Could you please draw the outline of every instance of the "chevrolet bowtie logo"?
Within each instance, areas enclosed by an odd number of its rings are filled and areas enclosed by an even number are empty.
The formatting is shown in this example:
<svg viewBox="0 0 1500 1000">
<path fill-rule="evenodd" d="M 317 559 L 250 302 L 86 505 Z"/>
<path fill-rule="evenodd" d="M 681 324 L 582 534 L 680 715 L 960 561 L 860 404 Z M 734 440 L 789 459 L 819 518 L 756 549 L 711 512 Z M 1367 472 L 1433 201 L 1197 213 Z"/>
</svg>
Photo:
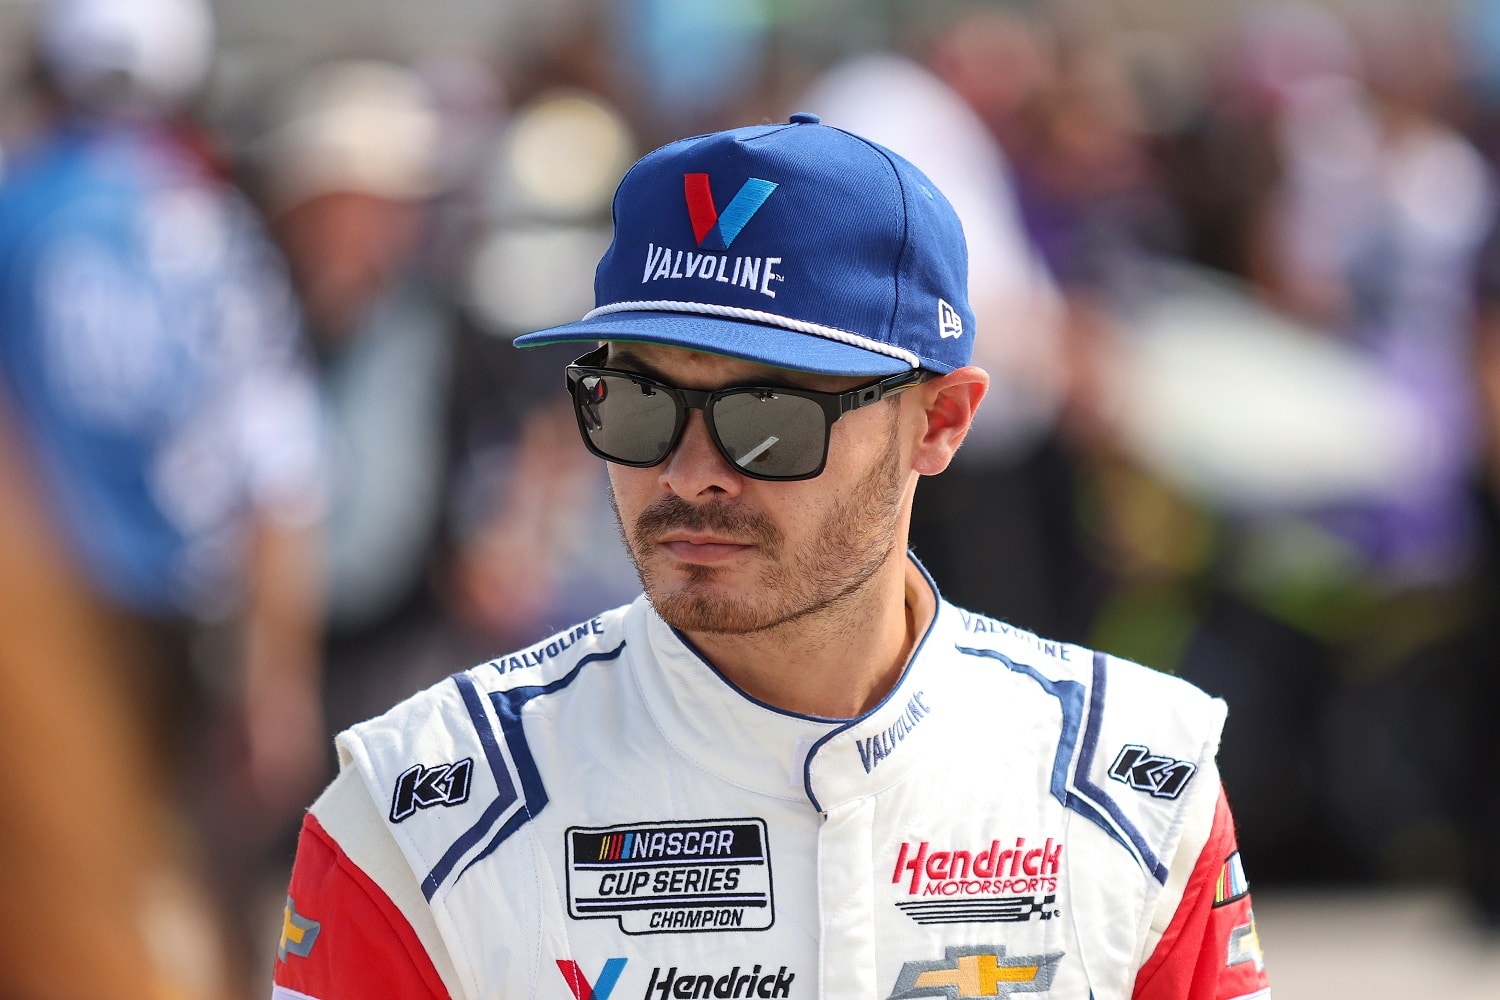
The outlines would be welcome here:
<svg viewBox="0 0 1500 1000">
<path fill-rule="evenodd" d="M 889 1000 L 926 997 L 944 997 L 948 1000 L 963 998 L 1006 997 L 1016 993 L 1045 991 L 1051 986 L 1062 952 L 1044 955 L 1008 956 L 1004 945 L 983 947 L 948 947 L 942 961 L 911 961 L 904 964 Z"/>
<path fill-rule="evenodd" d="M 293 898 L 288 895 L 284 909 L 284 919 L 282 933 L 278 948 L 278 958 L 284 962 L 289 954 L 305 958 L 309 955 L 321 928 L 319 922 L 297 914 Z"/>
<path fill-rule="evenodd" d="M 1257 972 L 1264 971 L 1264 958 L 1253 913 L 1249 912 L 1249 923 L 1233 927 L 1229 937 L 1226 962 L 1227 967 L 1252 962 Z"/>
</svg>

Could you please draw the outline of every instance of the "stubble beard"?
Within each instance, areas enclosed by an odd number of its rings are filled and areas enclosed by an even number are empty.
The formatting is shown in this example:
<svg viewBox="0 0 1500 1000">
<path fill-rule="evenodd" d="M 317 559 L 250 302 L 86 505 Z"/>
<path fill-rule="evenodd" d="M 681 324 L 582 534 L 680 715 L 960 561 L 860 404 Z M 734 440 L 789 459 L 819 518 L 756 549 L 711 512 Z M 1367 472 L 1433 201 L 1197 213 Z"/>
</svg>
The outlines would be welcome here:
<svg viewBox="0 0 1500 1000">
<path fill-rule="evenodd" d="M 694 505 L 674 495 L 663 496 L 643 512 L 628 531 L 615 510 L 617 522 L 646 594 L 659 616 L 679 631 L 741 636 L 776 629 L 853 601 L 886 562 L 897 540 L 904 488 L 896 421 L 886 449 L 856 486 L 835 498 L 804 551 L 787 554 L 784 536 L 767 515 L 721 503 Z M 721 571 L 709 566 L 688 566 L 686 581 L 669 586 L 663 578 L 661 559 L 642 558 L 652 547 L 652 539 L 671 529 L 707 530 L 756 545 L 763 567 L 748 596 L 719 593 L 711 586 Z"/>
</svg>

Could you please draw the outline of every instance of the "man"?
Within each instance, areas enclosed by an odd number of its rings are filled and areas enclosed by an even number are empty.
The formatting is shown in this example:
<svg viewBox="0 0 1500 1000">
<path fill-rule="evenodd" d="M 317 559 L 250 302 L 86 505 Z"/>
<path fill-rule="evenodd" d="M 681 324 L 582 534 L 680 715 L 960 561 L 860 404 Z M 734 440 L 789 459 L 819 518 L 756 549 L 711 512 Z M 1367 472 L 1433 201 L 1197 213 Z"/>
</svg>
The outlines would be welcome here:
<svg viewBox="0 0 1500 1000">
<path fill-rule="evenodd" d="M 452 678 L 338 738 L 343 772 L 313 808 L 301 839 L 276 969 L 277 996 L 636 997 L 979 997 L 1043 991 L 1054 997 L 1225 998 L 1269 995 L 1255 925 L 1213 757 L 1225 707 L 1178 680 L 951 607 L 904 547 L 917 477 L 942 472 L 965 436 L 989 379 L 972 365 L 964 238 L 950 206 L 919 172 L 889 151 L 799 113 L 789 122 L 681 140 L 646 156 L 624 178 L 615 199 L 615 240 L 597 270 L 597 308 L 580 322 L 519 338 L 520 345 L 604 341 L 567 371 L 584 444 L 607 461 L 620 526 L 646 589 L 642 599 Z"/>
</svg>

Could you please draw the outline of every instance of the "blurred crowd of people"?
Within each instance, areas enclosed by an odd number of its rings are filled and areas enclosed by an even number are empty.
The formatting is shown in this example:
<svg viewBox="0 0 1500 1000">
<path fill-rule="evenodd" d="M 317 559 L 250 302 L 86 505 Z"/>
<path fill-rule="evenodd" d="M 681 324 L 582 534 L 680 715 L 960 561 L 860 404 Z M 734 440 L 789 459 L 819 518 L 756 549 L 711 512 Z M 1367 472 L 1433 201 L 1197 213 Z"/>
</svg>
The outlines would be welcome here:
<svg viewBox="0 0 1500 1000">
<path fill-rule="evenodd" d="M 299 813 L 332 771 L 330 734 L 469 664 L 535 640 L 638 591 L 610 513 L 603 471 L 576 443 L 556 350 L 513 351 L 511 337 L 588 311 L 593 263 L 610 241 L 610 194 L 634 157 L 661 140 L 804 110 L 890 146 L 931 175 L 965 220 L 980 359 L 997 383 L 955 468 L 921 487 L 911 544 L 959 605 L 1178 673 L 1231 701 L 1221 765 L 1257 884 L 1422 879 L 1464 884 L 1481 920 L 1500 925 L 1500 564 L 1500 3 L 1244 1 L 1208 30 L 1146 30 L 1096 2 L 881 4 L 870 30 L 819 31 L 819 3 L 603 1 L 517 64 L 451 51 L 308 59 L 235 101 L 202 102 L 219 42 L 205 0 L 45 0 L 34 7 L 31 69 L 0 105 L 0 733 L 13 747 L 0 821 L 7 853 L 0 959 L 16 996 L 263 996 Z"/>
</svg>

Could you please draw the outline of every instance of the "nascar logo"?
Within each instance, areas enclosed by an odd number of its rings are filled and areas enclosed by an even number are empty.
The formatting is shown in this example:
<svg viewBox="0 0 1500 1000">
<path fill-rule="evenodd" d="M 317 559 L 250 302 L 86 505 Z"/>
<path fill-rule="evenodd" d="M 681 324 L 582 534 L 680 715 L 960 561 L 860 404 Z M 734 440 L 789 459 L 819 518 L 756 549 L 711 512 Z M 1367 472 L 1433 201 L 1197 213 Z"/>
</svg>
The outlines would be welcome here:
<svg viewBox="0 0 1500 1000">
<path fill-rule="evenodd" d="M 1226 860 L 1216 881 L 1214 907 L 1225 906 L 1249 895 L 1249 887 L 1244 871 L 1239 850 L 1235 851 Z"/>
<path fill-rule="evenodd" d="M 766 929 L 775 921 L 766 827 L 763 819 L 737 819 L 635 824 L 600 828 L 571 827 L 565 834 L 569 915 L 575 919 L 614 919 L 626 934 Z"/>
</svg>

